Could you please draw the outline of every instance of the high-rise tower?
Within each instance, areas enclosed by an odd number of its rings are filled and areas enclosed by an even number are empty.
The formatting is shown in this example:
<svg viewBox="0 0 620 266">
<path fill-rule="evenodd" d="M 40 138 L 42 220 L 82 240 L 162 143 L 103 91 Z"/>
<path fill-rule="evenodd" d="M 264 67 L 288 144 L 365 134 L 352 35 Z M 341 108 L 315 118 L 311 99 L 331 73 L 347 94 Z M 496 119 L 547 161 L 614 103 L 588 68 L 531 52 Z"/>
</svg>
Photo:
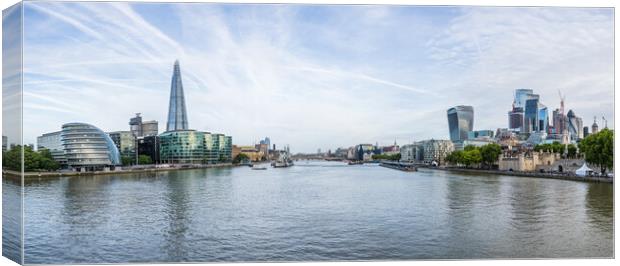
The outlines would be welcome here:
<svg viewBox="0 0 620 266">
<path fill-rule="evenodd" d="M 449 128 L 450 140 L 454 142 L 462 141 L 468 139 L 468 132 L 473 130 L 474 111 L 472 106 L 457 106 L 447 110 L 447 115 Z"/>
<path fill-rule="evenodd" d="M 188 122 L 186 109 L 182 82 L 180 68 L 178 59 L 174 64 L 170 95 L 168 117 L 166 131 L 184 130 L 188 130 Z"/>
</svg>

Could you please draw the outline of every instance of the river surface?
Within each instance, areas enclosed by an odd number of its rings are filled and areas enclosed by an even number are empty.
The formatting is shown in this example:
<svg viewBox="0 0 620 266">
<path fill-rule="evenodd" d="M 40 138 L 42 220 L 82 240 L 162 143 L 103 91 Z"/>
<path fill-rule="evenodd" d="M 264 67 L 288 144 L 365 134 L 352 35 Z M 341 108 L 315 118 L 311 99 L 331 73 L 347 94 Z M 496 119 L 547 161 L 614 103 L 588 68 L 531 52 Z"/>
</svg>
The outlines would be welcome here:
<svg viewBox="0 0 620 266">
<path fill-rule="evenodd" d="M 291 168 L 252 170 L 247 167 L 174 171 L 146 174 L 55 178 L 25 182 L 24 217 L 24 231 L 25 263 L 83 263 L 160 262 L 377 260 L 507 258 L 546 258 L 613 257 L 613 185 L 548 179 L 457 173 L 425 169 L 415 172 L 403 172 L 374 165 L 347 165 L 335 162 L 299 162 Z M 5 203 L 19 193 L 14 181 L 3 179 Z M 10 221 L 12 217 L 3 212 L 3 220 Z"/>
</svg>

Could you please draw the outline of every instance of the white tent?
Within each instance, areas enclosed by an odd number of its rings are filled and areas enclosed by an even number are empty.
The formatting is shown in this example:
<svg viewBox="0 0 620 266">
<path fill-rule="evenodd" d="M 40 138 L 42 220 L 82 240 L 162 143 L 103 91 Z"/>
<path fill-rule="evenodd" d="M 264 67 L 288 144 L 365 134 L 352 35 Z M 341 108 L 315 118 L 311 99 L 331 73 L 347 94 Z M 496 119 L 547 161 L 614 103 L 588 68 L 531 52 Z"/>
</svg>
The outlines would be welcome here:
<svg viewBox="0 0 620 266">
<path fill-rule="evenodd" d="M 588 173 L 593 171 L 593 170 L 589 168 L 585 162 L 584 162 L 583 166 L 577 170 L 576 169 L 576 174 L 579 176 L 586 176 Z"/>
</svg>

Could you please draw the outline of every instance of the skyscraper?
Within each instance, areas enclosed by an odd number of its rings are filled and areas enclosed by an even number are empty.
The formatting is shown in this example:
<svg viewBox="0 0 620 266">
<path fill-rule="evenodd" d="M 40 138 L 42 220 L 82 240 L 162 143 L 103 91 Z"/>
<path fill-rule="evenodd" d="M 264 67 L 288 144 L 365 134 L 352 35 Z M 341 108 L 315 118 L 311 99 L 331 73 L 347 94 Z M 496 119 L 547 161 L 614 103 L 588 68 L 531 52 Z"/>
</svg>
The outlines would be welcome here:
<svg viewBox="0 0 620 266">
<path fill-rule="evenodd" d="M 514 106 L 518 108 L 525 108 L 526 102 L 528 99 L 532 99 L 534 94 L 532 89 L 517 89 L 515 92 Z"/>
<path fill-rule="evenodd" d="M 581 118 L 576 116 L 572 110 L 569 110 L 567 116 L 568 125 L 568 129 L 570 136 L 572 140 L 582 139 L 584 137 L 583 134 L 583 123 Z"/>
<path fill-rule="evenodd" d="M 457 106 L 447 110 L 447 116 L 448 120 L 450 137 L 451 141 L 461 141 L 466 140 L 468 136 L 468 132 L 473 130 L 474 112 L 472 106 Z"/>
<path fill-rule="evenodd" d="M 180 68 L 178 59 L 174 64 L 172 80 L 171 85 L 168 118 L 166 131 L 186 130 L 189 129 L 186 109 Z"/>
</svg>

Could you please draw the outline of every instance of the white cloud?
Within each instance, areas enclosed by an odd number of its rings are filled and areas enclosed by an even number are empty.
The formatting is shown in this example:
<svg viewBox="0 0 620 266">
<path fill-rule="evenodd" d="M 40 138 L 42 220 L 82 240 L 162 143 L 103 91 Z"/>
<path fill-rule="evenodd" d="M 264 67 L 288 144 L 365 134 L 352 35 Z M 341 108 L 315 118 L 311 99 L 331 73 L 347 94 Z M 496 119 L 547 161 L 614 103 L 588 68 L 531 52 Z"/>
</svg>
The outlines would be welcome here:
<svg viewBox="0 0 620 266">
<path fill-rule="evenodd" d="M 567 95 L 567 104 L 587 122 L 590 114 L 607 112 L 611 118 L 610 97 L 602 97 L 598 106 L 577 103 L 577 99 L 592 99 L 613 93 L 613 59 L 612 18 L 598 11 L 579 10 L 494 9 L 470 8 L 451 16 L 449 21 L 432 22 L 421 14 L 409 15 L 396 7 L 310 7 L 283 5 L 238 6 L 203 4 L 171 4 L 158 16 L 146 14 L 139 4 L 115 3 L 63 3 L 27 2 L 32 8 L 26 18 L 28 26 L 39 31 L 26 36 L 25 89 L 29 97 L 25 100 L 26 142 L 33 142 L 37 135 L 58 129 L 62 123 L 77 121 L 89 122 L 107 131 L 128 130 L 128 118 L 140 111 L 144 118 L 159 120 L 161 130 L 165 128 L 172 63 L 176 58 L 180 60 L 191 128 L 233 135 L 235 144 L 248 144 L 266 136 L 279 145 L 290 144 L 296 151 L 311 151 L 378 141 L 385 143 L 447 137 L 446 108 L 458 104 L 472 104 L 476 110 L 476 128 L 504 127 L 513 89 L 521 87 L 531 87 L 540 93 L 546 105 L 554 107 L 558 87 Z"/>
</svg>

